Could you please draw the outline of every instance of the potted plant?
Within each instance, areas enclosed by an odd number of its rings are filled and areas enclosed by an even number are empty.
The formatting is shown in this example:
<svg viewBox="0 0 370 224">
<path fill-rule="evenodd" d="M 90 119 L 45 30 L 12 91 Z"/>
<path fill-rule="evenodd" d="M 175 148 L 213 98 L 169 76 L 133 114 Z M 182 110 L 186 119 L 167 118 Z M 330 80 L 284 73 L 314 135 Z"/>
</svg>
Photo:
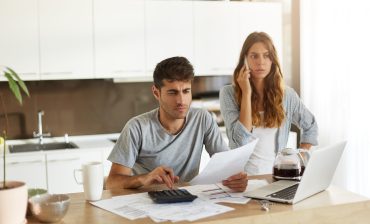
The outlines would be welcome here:
<svg viewBox="0 0 370 224">
<path fill-rule="evenodd" d="M 26 210 L 27 208 L 27 187 L 24 182 L 14 181 L 6 181 L 6 143 L 8 127 L 9 127 L 7 114 L 6 107 L 2 93 L 0 92 L 0 108 L 4 110 L 5 120 L 4 130 L 1 130 L 1 137 L 3 148 L 3 156 L 3 181 L 0 181 L 0 223 L 15 224 L 25 223 Z M 21 106 L 22 104 L 22 92 L 29 96 L 28 90 L 25 84 L 16 73 L 11 69 L 7 67 L 0 67 L 0 75 L 4 75 L 7 79 L 9 86 L 9 88 Z"/>
</svg>

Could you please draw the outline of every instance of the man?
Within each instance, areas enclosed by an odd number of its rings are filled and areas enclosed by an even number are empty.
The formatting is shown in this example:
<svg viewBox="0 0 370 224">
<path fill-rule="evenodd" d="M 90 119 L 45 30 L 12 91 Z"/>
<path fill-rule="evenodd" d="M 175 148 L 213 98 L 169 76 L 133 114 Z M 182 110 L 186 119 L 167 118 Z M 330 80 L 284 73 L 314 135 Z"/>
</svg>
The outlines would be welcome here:
<svg viewBox="0 0 370 224">
<path fill-rule="evenodd" d="M 156 66 L 153 77 L 155 82 L 152 88 L 153 95 L 159 101 L 159 108 L 133 118 L 127 122 L 108 159 L 113 163 L 106 184 L 107 188 L 137 188 L 154 184 L 165 184 L 172 189 L 176 181 L 189 181 L 198 174 L 203 144 L 210 156 L 217 152 L 229 150 L 222 138 L 216 123 L 207 111 L 190 107 L 192 99 L 191 87 L 194 76 L 193 67 L 185 57 L 173 57 L 162 61 Z M 223 181 L 224 185 L 236 191 L 245 191 L 247 184 L 247 173 L 241 172 L 230 177 Z"/>
</svg>

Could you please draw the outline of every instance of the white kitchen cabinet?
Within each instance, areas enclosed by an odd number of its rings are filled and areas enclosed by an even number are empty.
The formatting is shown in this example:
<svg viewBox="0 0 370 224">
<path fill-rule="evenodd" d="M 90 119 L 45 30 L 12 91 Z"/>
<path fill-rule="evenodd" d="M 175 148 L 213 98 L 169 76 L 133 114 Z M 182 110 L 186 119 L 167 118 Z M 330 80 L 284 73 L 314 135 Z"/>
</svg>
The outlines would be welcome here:
<svg viewBox="0 0 370 224">
<path fill-rule="evenodd" d="M 93 71 L 93 37 L 92 0 L 39 0 L 39 13 L 40 35 L 40 76 L 42 80 L 59 79 L 73 79 L 94 78 Z"/>
<path fill-rule="evenodd" d="M 77 184 L 74 178 L 74 169 L 81 169 L 83 163 L 91 162 L 96 161 L 101 161 L 102 154 L 100 149 L 82 149 L 80 150 L 67 150 L 63 152 L 48 153 L 46 156 L 47 160 L 47 169 L 48 189 L 49 193 L 64 193 L 83 192 L 83 185 Z"/>
<path fill-rule="evenodd" d="M 28 188 L 40 188 L 47 189 L 46 172 L 46 167 L 45 158 L 43 154 L 35 154 L 31 155 L 27 155 L 7 156 L 6 165 L 6 170 L 7 180 L 13 180 L 22 181 L 26 183 Z M 3 163 L 2 159 L 0 163 L 1 165 L 1 175 L 3 172 Z"/>
<path fill-rule="evenodd" d="M 94 0 L 94 29 L 95 51 L 95 78 L 135 78 L 145 76 L 145 67 L 144 14 L 144 0 Z"/>
<path fill-rule="evenodd" d="M 196 75 L 232 75 L 239 59 L 241 49 L 246 38 L 249 34 L 255 31 L 263 31 L 269 34 L 272 38 L 279 54 L 281 59 L 282 41 L 282 11 L 280 3 L 262 3 L 230 2 L 194 1 L 194 47 L 195 69 Z"/>
<path fill-rule="evenodd" d="M 194 59 L 195 75 L 230 75 L 232 74 L 237 62 L 241 46 L 238 45 L 239 35 L 239 19 L 238 15 L 239 11 L 236 4 L 232 4 L 231 2 L 219 1 L 212 2 L 208 1 L 194 1 Z"/>
<path fill-rule="evenodd" d="M 152 76 L 152 73 L 157 63 L 167 58 L 177 56 L 183 56 L 188 58 L 192 63 L 193 59 L 193 1 L 145 1 L 145 22 L 146 70 L 149 76 Z"/>
<path fill-rule="evenodd" d="M 39 80 L 39 74 L 38 29 L 38 15 L 37 0 L 0 0 L 0 25 L 1 29 L 0 40 L 0 64 L 7 66 L 15 70 L 20 75 L 23 80 Z M 6 80 L 6 78 L 0 75 L 0 80 Z"/>
<path fill-rule="evenodd" d="M 282 59 L 282 12 L 281 3 L 261 2 L 217 1 L 111 0 L 0 0 L 0 26 L 3 31 L 0 36 L 0 63 L 12 68 L 19 73 L 24 80 L 32 80 L 114 78 L 124 81 L 147 81 L 152 80 L 153 71 L 157 63 L 169 57 L 178 56 L 186 56 L 194 66 L 196 75 L 231 75 L 236 65 L 243 42 L 250 33 L 256 31 L 264 31 L 271 35 L 277 49 L 280 59 Z M 0 81 L 6 79 L 0 76 Z"/>
<path fill-rule="evenodd" d="M 239 2 L 232 3 L 238 6 L 239 12 L 239 21 L 240 26 L 239 31 L 239 45 L 241 50 L 242 45 L 249 34 L 256 31 L 260 32 L 261 31 L 265 32 L 270 35 L 273 41 L 277 51 L 279 59 L 282 60 L 282 7 L 281 3 L 274 3 L 270 2 L 266 3 L 260 2 L 247 3 Z M 279 62 L 282 63 L 282 61 Z"/>
</svg>

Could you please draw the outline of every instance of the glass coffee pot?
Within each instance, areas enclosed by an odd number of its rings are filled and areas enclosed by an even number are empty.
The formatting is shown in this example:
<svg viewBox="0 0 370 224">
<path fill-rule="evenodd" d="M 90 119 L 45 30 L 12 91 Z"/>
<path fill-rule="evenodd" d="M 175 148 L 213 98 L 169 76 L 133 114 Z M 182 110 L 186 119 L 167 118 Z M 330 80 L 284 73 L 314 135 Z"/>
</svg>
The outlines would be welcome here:
<svg viewBox="0 0 370 224">
<path fill-rule="evenodd" d="M 278 180 L 300 180 L 300 179 L 303 174 L 305 167 L 304 159 L 300 153 L 307 150 L 298 149 L 286 148 L 278 152 L 278 153 L 275 159 L 273 169 L 273 177 Z"/>
</svg>

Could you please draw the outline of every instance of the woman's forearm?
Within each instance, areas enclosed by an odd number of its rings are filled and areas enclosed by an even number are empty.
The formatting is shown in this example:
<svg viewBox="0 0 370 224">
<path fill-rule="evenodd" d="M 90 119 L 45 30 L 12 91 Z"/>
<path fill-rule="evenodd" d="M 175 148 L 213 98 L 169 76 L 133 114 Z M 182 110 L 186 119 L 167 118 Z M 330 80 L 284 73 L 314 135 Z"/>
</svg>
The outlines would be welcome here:
<svg viewBox="0 0 370 224">
<path fill-rule="evenodd" d="M 252 126 L 253 128 L 252 121 L 252 111 L 251 100 L 251 96 L 248 94 L 242 94 L 242 98 L 240 107 L 240 111 L 239 120 L 244 126 L 246 128 L 250 131 L 252 131 Z"/>
</svg>

